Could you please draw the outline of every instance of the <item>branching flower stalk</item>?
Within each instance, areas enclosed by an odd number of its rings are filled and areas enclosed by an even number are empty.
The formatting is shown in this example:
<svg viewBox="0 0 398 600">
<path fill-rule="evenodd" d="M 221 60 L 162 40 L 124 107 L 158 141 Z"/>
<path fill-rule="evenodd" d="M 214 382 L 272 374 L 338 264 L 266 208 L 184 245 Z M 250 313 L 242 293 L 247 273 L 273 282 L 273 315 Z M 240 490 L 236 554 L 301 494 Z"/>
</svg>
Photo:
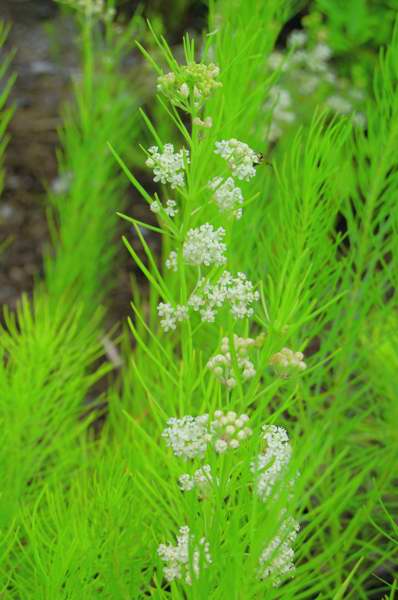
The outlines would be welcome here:
<svg viewBox="0 0 398 600">
<path fill-rule="evenodd" d="M 152 170 L 154 182 L 162 184 L 165 200 L 149 196 L 116 154 L 117 159 L 159 220 L 159 226 L 172 244 L 165 265 L 166 269 L 164 279 L 156 272 L 159 290 L 169 279 L 178 278 L 177 297 L 162 297 L 156 308 L 163 336 L 172 336 L 181 343 L 182 360 L 186 369 L 194 368 L 193 343 L 204 328 L 219 328 L 223 320 L 227 322 L 231 335 L 222 339 L 221 353 L 207 360 L 208 375 L 214 374 L 225 394 L 225 403 L 230 401 L 232 389 L 238 385 L 240 396 L 243 392 L 243 384 L 256 376 L 256 369 L 248 354 L 250 348 L 260 349 L 265 340 L 263 334 L 254 339 L 237 335 L 233 328 L 243 321 L 247 330 L 255 315 L 260 293 L 244 272 L 233 273 L 228 268 L 229 245 L 232 241 L 232 224 L 244 211 L 244 197 L 239 185 L 252 182 L 261 158 L 248 144 L 233 137 L 212 142 L 215 115 L 206 113 L 206 101 L 213 93 L 222 94 L 222 72 L 213 64 L 194 63 L 194 43 L 185 37 L 184 44 L 186 67 L 176 63 L 164 41 L 157 41 L 171 70 L 166 73 L 149 57 L 158 74 L 157 86 L 161 102 L 178 127 L 187 146 L 176 147 L 170 143 L 162 143 L 148 118 L 143 115 L 157 144 L 147 149 L 146 166 Z M 238 452 L 242 444 L 247 443 L 252 434 L 248 415 L 216 410 L 212 418 L 207 413 L 197 416 L 170 417 L 162 435 L 176 457 L 188 462 L 205 460 L 211 451 L 221 458 L 231 452 Z M 287 526 L 281 526 L 280 532 L 261 553 L 257 576 L 277 585 L 294 570 L 292 546 L 298 525 L 292 521 L 287 535 L 283 535 Z M 187 569 L 191 536 L 188 524 L 180 529 L 176 547 L 161 544 L 158 549 L 159 557 L 166 563 L 164 575 L 168 581 L 181 580 L 190 586 L 193 582 L 193 574 L 199 579 L 199 569 L 194 565 L 199 559 L 199 548 L 192 549 L 193 569 Z M 181 474 L 178 480 L 180 489 L 187 493 L 196 488 L 204 504 L 211 506 L 212 490 L 222 478 L 219 466 L 215 473 L 207 461 L 190 473 Z M 261 456 L 253 463 L 253 471 L 265 469 L 253 486 L 263 501 L 270 495 L 276 481 L 282 479 L 290 454 L 282 465 L 278 450 Z M 205 151 L 212 153 L 215 171 L 212 178 L 200 181 L 199 160 Z M 281 437 L 280 447 L 288 440 L 286 432 L 269 437 L 263 436 L 272 448 L 271 439 Z M 285 369 L 299 359 L 289 350 L 292 354 L 282 360 Z M 183 123 L 178 111 L 188 114 L 191 122 L 190 131 Z M 201 216 L 216 212 L 214 222 Z M 209 547 L 205 530 L 200 539 Z M 264 482 L 268 476 L 268 493 L 263 492 Z M 221 217 L 223 226 L 216 226 Z M 301 359 L 300 368 L 306 368 Z"/>
</svg>

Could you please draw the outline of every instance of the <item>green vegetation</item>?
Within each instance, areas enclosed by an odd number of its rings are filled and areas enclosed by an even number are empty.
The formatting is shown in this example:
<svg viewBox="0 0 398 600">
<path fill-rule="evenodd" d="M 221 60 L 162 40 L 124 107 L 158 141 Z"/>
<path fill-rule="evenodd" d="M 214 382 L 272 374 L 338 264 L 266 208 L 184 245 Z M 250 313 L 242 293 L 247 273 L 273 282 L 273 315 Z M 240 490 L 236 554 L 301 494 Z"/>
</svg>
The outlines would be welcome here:
<svg viewBox="0 0 398 600">
<path fill-rule="evenodd" d="M 83 72 L 61 127 L 60 178 L 66 189 L 50 194 L 52 245 L 45 258 L 45 275 L 31 300 L 24 298 L 15 316 L 5 309 L 5 327 L 0 331 L 1 465 L 4 484 L 0 499 L 2 536 L 1 597 L 16 599 L 181 599 L 392 599 L 396 597 L 397 529 L 396 473 L 398 404 L 396 399 L 397 343 L 397 268 L 398 27 L 391 24 L 391 5 L 373 12 L 365 1 L 355 2 L 364 31 L 359 35 L 343 5 L 317 1 L 296 31 L 285 32 L 298 7 L 279 0 L 211 0 L 208 7 L 208 30 L 201 36 L 184 36 L 182 48 L 171 48 L 155 28 L 136 17 L 123 33 L 113 27 L 111 5 L 78 0 Z M 104 315 L 113 268 L 123 248 L 115 239 L 117 212 L 132 228 L 123 245 L 148 285 L 132 288 L 132 313 L 119 341 L 123 364 L 118 374 L 106 378 L 112 367 L 103 358 Z M 133 87 L 119 65 L 136 37 L 148 89 Z M 128 184 L 148 206 L 148 224 L 139 219 L 123 198 Z M 138 90 L 145 91 L 145 108 L 139 109 Z M 161 239 L 161 257 L 154 251 L 153 239 Z"/>
</svg>

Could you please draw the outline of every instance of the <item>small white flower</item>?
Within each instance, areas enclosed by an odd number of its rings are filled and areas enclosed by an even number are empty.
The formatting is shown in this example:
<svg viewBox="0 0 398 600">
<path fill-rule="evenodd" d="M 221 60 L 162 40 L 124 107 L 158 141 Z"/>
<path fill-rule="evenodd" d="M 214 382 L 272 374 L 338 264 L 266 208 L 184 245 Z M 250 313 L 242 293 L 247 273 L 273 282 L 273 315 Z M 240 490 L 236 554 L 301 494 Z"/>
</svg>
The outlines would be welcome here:
<svg viewBox="0 0 398 600">
<path fill-rule="evenodd" d="M 188 474 L 184 474 L 179 477 L 179 486 L 182 491 L 187 492 L 192 490 L 196 488 L 202 497 L 206 496 L 213 481 L 210 465 L 206 464 L 200 468 L 196 470 L 192 476 Z"/>
<path fill-rule="evenodd" d="M 244 200 L 242 192 L 240 188 L 236 186 L 232 177 L 230 177 L 225 180 L 220 177 L 214 177 L 208 184 L 211 189 L 214 190 L 214 200 L 221 212 L 231 212 L 238 220 L 241 216 L 242 212 L 241 206 Z"/>
<path fill-rule="evenodd" d="M 354 112 L 352 116 L 352 121 L 356 127 L 364 128 L 366 125 L 366 118 L 364 114 L 360 112 Z"/>
<path fill-rule="evenodd" d="M 275 484 L 283 479 L 283 475 L 285 474 L 291 458 L 292 450 L 286 430 L 282 427 L 271 425 L 264 425 L 262 429 L 263 435 L 263 439 L 266 443 L 266 447 L 265 451 L 258 455 L 251 465 L 251 470 L 256 476 L 256 491 L 259 497 L 265 502 L 272 494 Z"/>
<path fill-rule="evenodd" d="M 292 577 L 295 570 L 293 545 L 296 539 L 299 528 L 299 524 L 295 519 L 288 517 L 282 523 L 277 535 L 271 541 L 263 551 L 259 560 L 260 565 L 259 574 L 260 579 L 265 579 L 269 578 L 272 582 L 273 587 L 278 587 L 286 577 Z"/>
<path fill-rule="evenodd" d="M 150 204 L 150 209 L 153 213 L 158 214 L 161 212 L 162 206 L 161 204 L 157 199 Z"/>
<path fill-rule="evenodd" d="M 215 449 L 217 453 L 221 454 L 225 452 L 228 448 L 228 444 L 225 440 L 221 439 L 218 439 L 215 443 Z"/>
<path fill-rule="evenodd" d="M 339 114 L 346 114 L 352 111 L 352 106 L 351 102 L 341 96 L 333 95 L 327 98 L 326 103 L 329 107 Z"/>
<path fill-rule="evenodd" d="M 227 303 L 229 304 L 231 313 L 234 317 L 239 319 L 251 316 L 253 312 L 252 304 L 259 299 L 259 293 L 255 291 L 253 283 L 249 281 L 244 273 L 239 273 L 234 278 L 229 271 L 224 271 L 217 281 L 214 284 L 202 279 L 198 284 L 188 303 L 193 309 L 199 311 L 202 319 L 212 322 L 215 318 L 217 310 Z"/>
<path fill-rule="evenodd" d="M 177 254 L 175 251 L 171 251 L 168 257 L 165 262 L 166 268 L 167 268 L 176 272 L 177 272 Z"/>
<path fill-rule="evenodd" d="M 147 150 L 150 155 L 145 164 L 153 170 L 155 182 L 160 182 L 163 184 L 169 183 L 172 188 L 181 187 L 184 185 L 184 173 L 186 164 L 189 163 L 189 152 L 184 148 L 178 152 L 174 153 L 174 146 L 171 144 L 164 144 L 163 152 L 159 152 L 159 148 L 156 146 L 152 146 Z"/>
<path fill-rule="evenodd" d="M 316 72 L 327 72 L 328 68 L 327 61 L 331 58 L 332 54 L 330 47 L 323 43 L 318 43 L 315 47 L 311 52 L 306 53 L 306 59 L 308 67 L 312 70 Z"/>
<path fill-rule="evenodd" d="M 219 141 L 215 143 L 216 148 L 215 153 L 219 155 L 226 160 L 232 172 L 232 174 L 240 180 L 249 180 L 256 175 L 255 164 L 260 162 L 259 156 L 245 143 L 233 138 L 232 139 Z"/>
<path fill-rule="evenodd" d="M 206 567 L 212 563 L 209 546 L 206 538 L 202 537 L 196 543 L 195 536 L 191 534 L 189 526 L 184 526 L 180 528 L 176 546 L 169 544 L 160 544 L 157 551 L 159 556 L 166 564 L 164 568 L 164 576 L 170 582 L 177 579 L 183 579 L 187 585 L 192 585 L 192 576 L 198 579 L 200 575 L 200 567 Z"/>
<path fill-rule="evenodd" d="M 307 42 L 308 38 L 307 33 L 301 30 L 295 30 L 290 33 L 290 34 L 287 42 L 288 46 L 293 48 L 304 47 Z"/>
<path fill-rule="evenodd" d="M 160 324 L 162 328 L 165 332 L 176 329 L 176 323 L 188 318 L 188 307 L 181 305 L 177 305 L 174 309 L 174 307 L 167 303 L 159 303 L 157 309 L 159 317 L 161 317 Z"/>
<path fill-rule="evenodd" d="M 206 223 L 197 228 L 189 230 L 185 241 L 183 245 L 183 255 L 186 262 L 191 265 L 202 265 L 209 266 L 213 264 L 220 265 L 226 263 L 226 258 L 224 254 L 226 250 L 226 245 L 222 241 L 225 235 L 225 230 L 221 227 L 216 229 L 210 224 Z"/>
<path fill-rule="evenodd" d="M 163 431 L 162 435 L 166 440 L 167 446 L 172 448 L 174 454 L 187 460 L 197 457 L 203 457 L 206 451 L 208 444 L 211 440 L 211 435 L 209 431 L 208 415 L 206 414 L 197 417 L 185 416 L 179 419 L 173 417 L 167 421 L 168 427 Z"/>
<path fill-rule="evenodd" d="M 175 216 L 178 212 L 178 209 L 176 208 L 177 204 L 174 200 L 167 200 L 166 202 L 165 213 L 171 218 Z"/>
</svg>

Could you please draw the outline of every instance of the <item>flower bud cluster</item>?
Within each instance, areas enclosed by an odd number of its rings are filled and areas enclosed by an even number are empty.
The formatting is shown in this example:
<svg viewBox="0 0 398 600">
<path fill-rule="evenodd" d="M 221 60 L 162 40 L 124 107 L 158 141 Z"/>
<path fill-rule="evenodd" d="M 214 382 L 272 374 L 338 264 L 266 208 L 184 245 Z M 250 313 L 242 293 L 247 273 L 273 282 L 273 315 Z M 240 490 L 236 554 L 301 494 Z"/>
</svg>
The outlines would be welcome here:
<svg viewBox="0 0 398 600">
<path fill-rule="evenodd" d="M 221 352 L 213 357 L 208 361 L 207 366 L 214 374 L 218 380 L 229 388 L 235 387 L 237 383 L 234 371 L 233 359 L 230 350 L 230 345 L 228 337 L 223 337 L 221 347 Z M 252 338 L 244 338 L 234 335 L 233 339 L 233 343 L 236 359 L 236 365 L 240 371 L 243 380 L 249 379 L 255 376 L 256 372 L 253 363 L 249 360 L 248 355 L 249 348 L 256 346 L 256 340 Z"/>
<path fill-rule="evenodd" d="M 204 119 L 202 119 L 199 117 L 195 117 L 192 122 L 193 122 L 193 124 L 206 129 L 209 129 L 213 126 L 213 122 L 212 118 L 208 116 Z"/>
<path fill-rule="evenodd" d="M 304 361 L 304 356 L 302 352 L 295 352 L 290 349 L 285 347 L 279 352 L 273 355 L 270 359 L 270 364 L 274 366 L 279 375 L 286 378 L 291 374 L 298 371 L 303 371 L 308 367 Z"/>
<path fill-rule="evenodd" d="M 269 578 L 272 582 L 273 587 L 277 587 L 288 577 L 292 577 L 295 571 L 293 545 L 296 539 L 299 528 L 298 522 L 291 517 L 287 517 L 282 523 L 278 533 L 271 541 L 261 553 L 259 561 L 260 565 L 259 574 L 260 579 L 265 579 Z"/>
<path fill-rule="evenodd" d="M 214 64 L 192 63 L 179 67 L 178 71 L 165 74 L 158 77 L 157 89 L 169 99 L 172 103 L 189 112 L 192 104 L 196 109 L 200 109 L 216 88 L 222 87 L 222 82 L 216 81 L 220 71 L 218 67 Z"/>
<path fill-rule="evenodd" d="M 189 155 L 189 151 L 184 148 L 175 153 L 173 144 L 165 144 L 162 153 L 157 146 L 153 146 L 148 149 L 149 156 L 145 164 L 153 170 L 155 182 L 160 182 L 163 184 L 169 183 L 172 188 L 181 187 L 184 185 L 184 173 L 186 166 L 190 162 Z"/>
<path fill-rule="evenodd" d="M 200 575 L 200 568 L 208 566 L 212 561 L 209 544 L 204 536 L 195 544 L 195 536 L 191 534 L 189 526 L 184 526 L 179 529 L 179 534 L 177 537 L 177 545 L 167 544 L 160 544 L 157 551 L 159 556 L 166 564 L 164 568 L 164 575 L 167 581 L 182 580 L 188 585 L 192 585 L 192 576 L 198 579 Z"/>
<path fill-rule="evenodd" d="M 195 471 L 193 475 L 184 474 L 179 477 L 179 486 L 182 491 L 187 492 L 193 490 L 195 487 L 203 498 L 207 493 L 213 481 L 210 465 L 206 464 L 200 468 Z"/>
<path fill-rule="evenodd" d="M 199 227 L 188 231 L 187 236 L 183 245 L 183 256 L 187 264 L 198 266 L 203 265 L 205 266 L 225 264 L 226 260 L 225 254 L 226 250 L 226 245 L 222 241 L 225 235 L 225 230 L 221 227 L 215 229 L 210 223 L 205 223 Z"/>
<path fill-rule="evenodd" d="M 241 189 L 235 185 L 234 179 L 231 176 L 226 179 L 220 177 L 214 177 L 208 184 L 209 188 L 214 191 L 213 199 L 221 213 L 231 213 L 236 219 L 240 219 L 242 215 L 243 195 Z"/>
<path fill-rule="evenodd" d="M 216 142 L 215 147 L 216 145 L 215 153 L 225 159 L 232 173 L 237 179 L 248 181 L 255 176 L 256 172 L 255 167 L 260 161 L 259 155 L 250 148 L 247 144 L 236 139 L 232 138 L 233 139 Z"/>
<path fill-rule="evenodd" d="M 233 411 L 225 412 L 217 410 L 214 415 L 214 420 L 211 425 L 211 430 L 214 436 L 214 447 L 217 453 L 222 454 L 229 449 L 239 449 L 241 442 L 245 440 L 252 435 L 252 430 L 248 427 L 246 425 L 250 418 L 246 414 L 238 415 Z"/>
</svg>

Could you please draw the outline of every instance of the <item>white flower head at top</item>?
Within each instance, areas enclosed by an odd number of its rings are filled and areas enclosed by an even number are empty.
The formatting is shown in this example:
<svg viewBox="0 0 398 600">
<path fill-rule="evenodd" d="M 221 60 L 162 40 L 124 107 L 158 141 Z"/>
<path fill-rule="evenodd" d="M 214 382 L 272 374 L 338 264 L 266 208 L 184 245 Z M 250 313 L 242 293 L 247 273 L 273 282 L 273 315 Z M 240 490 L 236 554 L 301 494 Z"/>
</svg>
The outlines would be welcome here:
<svg viewBox="0 0 398 600">
<path fill-rule="evenodd" d="M 163 184 L 170 184 L 171 188 L 182 187 L 184 184 L 184 173 L 186 166 L 189 162 L 189 151 L 183 148 L 178 152 L 174 152 L 174 148 L 173 144 L 165 144 L 161 153 L 157 146 L 153 146 L 148 149 L 149 156 L 146 161 L 145 164 L 153 170 L 155 182 L 160 182 Z"/>
<path fill-rule="evenodd" d="M 175 72 L 169 72 L 158 77 L 157 84 L 157 89 L 167 97 L 172 102 L 184 110 L 189 111 L 192 102 L 196 109 L 200 109 L 216 88 L 222 87 L 222 83 L 217 80 L 220 72 L 218 66 L 212 63 L 208 64 L 191 62 L 189 64 L 180 66 Z"/>
<path fill-rule="evenodd" d="M 257 456 L 251 465 L 251 470 L 256 476 L 256 491 L 261 500 L 266 501 L 271 495 L 276 484 L 280 482 L 288 467 L 292 455 L 292 451 L 287 432 L 283 427 L 272 425 L 265 425 L 262 427 L 263 439 L 266 444 L 265 450 Z M 289 480 L 286 485 L 291 485 L 291 480 Z"/>
<path fill-rule="evenodd" d="M 167 422 L 168 427 L 163 431 L 162 436 L 166 441 L 166 445 L 171 448 L 176 456 L 184 458 L 186 460 L 204 456 L 208 445 L 212 438 L 209 428 L 209 416 L 206 414 L 195 417 L 189 416 L 185 416 L 181 418 L 170 418 Z"/>
<path fill-rule="evenodd" d="M 183 245 L 183 256 L 187 264 L 199 266 L 202 265 L 208 266 L 213 265 L 223 265 L 226 261 L 225 252 L 227 247 L 222 241 L 225 235 L 225 231 L 222 227 L 215 229 L 211 224 L 205 223 L 199 227 L 189 230 L 185 241 Z"/>
<path fill-rule="evenodd" d="M 192 585 L 192 576 L 199 579 L 201 566 L 205 568 L 213 562 L 210 553 L 209 544 L 204 536 L 197 541 L 187 525 L 179 528 L 179 533 L 176 546 L 169 544 L 160 544 L 157 551 L 158 557 L 167 564 L 164 568 L 164 575 L 167 581 L 182 580 L 188 585 Z"/>
<path fill-rule="evenodd" d="M 272 583 L 273 587 L 278 587 L 284 579 L 293 576 L 295 570 L 293 545 L 296 539 L 299 528 L 298 522 L 291 517 L 286 517 L 283 521 L 276 536 L 270 542 L 262 552 L 259 559 L 260 568 L 259 569 L 259 579 L 270 579 Z"/>
<path fill-rule="evenodd" d="M 232 138 L 233 139 L 216 142 L 215 154 L 217 154 L 227 161 L 229 167 L 233 175 L 238 179 L 247 181 L 254 177 L 256 173 L 255 167 L 260 161 L 259 155 L 250 148 L 247 144 L 236 139 Z"/>
<path fill-rule="evenodd" d="M 225 179 L 219 177 L 215 177 L 209 181 L 209 188 L 213 190 L 214 194 L 213 198 L 220 211 L 220 212 L 231 213 L 236 219 L 240 219 L 242 215 L 243 194 L 240 188 L 236 186 L 232 176 Z"/>
</svg>

